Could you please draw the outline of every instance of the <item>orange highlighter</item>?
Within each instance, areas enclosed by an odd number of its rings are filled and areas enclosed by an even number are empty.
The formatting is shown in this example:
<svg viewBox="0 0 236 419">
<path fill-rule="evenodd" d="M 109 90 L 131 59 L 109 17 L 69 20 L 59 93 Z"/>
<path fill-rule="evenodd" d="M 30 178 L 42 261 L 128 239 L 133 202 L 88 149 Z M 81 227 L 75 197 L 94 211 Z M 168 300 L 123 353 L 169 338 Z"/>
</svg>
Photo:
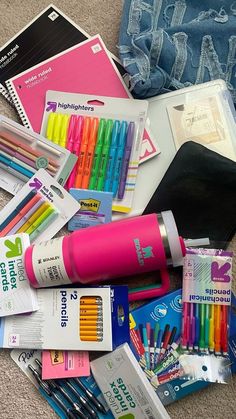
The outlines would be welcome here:
<svg viewBox="0 0 236 419">
<path fill-rule="evenodd" d="M 86 117 L 85 116 L 84 121 L 82 136 L 80 151 L 77 164 L 77 169 L 75 183 L 75 188 L 81 188 L 82 184 L 83 172 L 85 163 L 85 159 L 87 150 L 89 137 L 90 123 L 91 118 L 90 117 Z"/>
<path fill-rule="evenodd" d="M 99 125 L 99 119 L 94 117 L 91 121 L 91 125 L 89 139 L 87 151 L 85 158 L 84 168 L 82 182 L 82 189 L 88 189 L 89 183 L 92 167 L 94 153 L 96 144 L 98 127 Z"/>
</svg>

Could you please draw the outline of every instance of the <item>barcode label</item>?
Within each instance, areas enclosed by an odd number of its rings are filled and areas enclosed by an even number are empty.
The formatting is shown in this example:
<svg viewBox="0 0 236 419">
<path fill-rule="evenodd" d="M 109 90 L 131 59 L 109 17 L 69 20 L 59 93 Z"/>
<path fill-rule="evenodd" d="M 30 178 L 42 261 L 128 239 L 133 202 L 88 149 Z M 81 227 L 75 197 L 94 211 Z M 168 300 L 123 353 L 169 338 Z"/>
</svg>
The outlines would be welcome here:
<svg viewBox="0 0 236 419">
<path fill-rule="evenodd" d="M 91 47 L 91 48 L 94 54 L 99 52 L 103 49 L 102 48 L 100 44 L 96 44 Z"/>
<path fill-rule="evenodd" d="M 52 13 L 47 16 L 53 21 L 56 20 L 59 16 L 59 14 L 54 11 Z"/>
<path fill-rule="evenodd" d="M 145 411 L 146 414 L 148 419 L 155 419 L 155 418 L 150 408 L 146 408 Z"/>
</svg>

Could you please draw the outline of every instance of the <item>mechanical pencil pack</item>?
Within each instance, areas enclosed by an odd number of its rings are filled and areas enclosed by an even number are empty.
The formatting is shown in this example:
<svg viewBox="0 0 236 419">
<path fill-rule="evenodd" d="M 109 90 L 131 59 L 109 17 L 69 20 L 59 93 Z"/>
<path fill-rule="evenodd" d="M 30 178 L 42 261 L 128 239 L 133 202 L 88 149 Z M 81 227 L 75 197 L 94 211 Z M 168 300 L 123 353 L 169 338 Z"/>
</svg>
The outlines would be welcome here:
<svg viewBox="0 0 236 419">
<path fill-rule="evenodd" d="M 37 295 L 39 307 L 38 311 L 30 315 L 12 316 L 2 319 L 0 330 L 0 347 L 11 348 L 23 348 L 55 350 L 72 350 L 111 351 L 117 346 L 125 342 L 129 342 L 128 289 L 126 286 L 103 287 L 85 288 L 61 288 L 43 289 L 37 290 Z M 123 318 L 118 312 L 118 309 L 122 311 Z"/>
<path fill-rule="evenodd" d="M 41 359 L 43 352 L 38 350 L 23 350 L 13 349 L 11 352 L 11 357 L 13 360 L 39 391 L 41 395 L 45 398 L 57 415 L 62 419 L 66 419 L 69 417 L 72 419 L 79 417 L 75 414 L 80 410 L 81 417 L 88 418 L 91 413 L 99 419 L 113 419 L 113 415 L 109 409 L 103 396 L 92 375 L 87 376 L 74 379 L 56 380 L 42 380 L 42 370 Z M 97 416 L 93 413 L 95 412 Z"/>
<path fill-rule="evenodd" d="M 77 160 L 76 156 L 66 149 L 56 144 L 50 142 L 42 136 L 26 128 L 4 116 L 0 114 L 0 187 L 12 194 L 15 196 L 22 187 L 40 168 L 44 168 L 59 184 L 64 185 L 68 178 Z"/>
<path fill-rule="evenodd" d="M 95 190 L 113 193 L 113 211 L 126 213 L 131 210 L 138 170 L 140 151 L 147 113 L 148 102 L 132 99 L 122 99 L 110 97 L 86 95 L 53 91 L 49 90 L 46 95 L 46 100 L 41 130 L 41 134 L 48 139 L 65 147 L 77 156 L 78 160 L 66 184 L 67 189 L 75 188 Z"/>
<path fill-rule="evenodd" d="M 29 237 L 27 234 L 17 234 L 6 237 L 0 239 L 0 275 L 1 279 L 0 292 L 0 317 L 23 313 L 31 312 L 38 309 L 37 296 L 35 290 L 30 285 L 27 279 L 24 266 L 24 253 L 26 249 L 30 244 Z"/>
<path fill-rule="evenodd" d="M 49 240 L 61 229 L 80 208 L 80 204 L 53 178 L 43 169 L 40 169 L 22 188 L 15 197 L 13 197 L 10 201 L 0 212 L 0 237 L 21 233 L 27 233 L 30 239 L 30 243 L 37 243 L 43 240 Z"/>
<path fill-rule="evenodd" d="M 72 188 L 69 192 L 79 203 L 80 207 L 79 211 L 72 217 L 68 224 L 68 231 L 74 231 L 82 228 L 99 225 L 111 222 L 112 214 L 112 193 L 108 192 L 96 191 L 92 190 L 76 189 Z"/>
</svg>

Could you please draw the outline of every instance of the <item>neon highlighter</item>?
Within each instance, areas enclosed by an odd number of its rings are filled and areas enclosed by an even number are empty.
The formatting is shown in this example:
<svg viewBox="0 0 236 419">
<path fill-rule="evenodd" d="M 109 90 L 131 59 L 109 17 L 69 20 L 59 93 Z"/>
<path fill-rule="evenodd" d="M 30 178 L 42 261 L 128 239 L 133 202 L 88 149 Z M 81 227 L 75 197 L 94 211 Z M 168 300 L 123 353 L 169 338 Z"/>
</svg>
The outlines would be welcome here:
<svg viewBox="0 0 236 419">
<path fill-rule="evenodd" d="M 49 203 L 47 202 L 43 202 L 43 203 L 32 215 L 23 225 L 17 232 L 18 233 L 22 233 L 27 231 L 27 230 L 37 219 L 49 206 Z"/>
<path fill-rule="evenodd" d="M 34 190 L 32 190 L 22 201 L 15 209 L 1 224 L 0 227 L 0 232 L 13 220 L 24 207 L 29 202 L 33 199 L 37 192 Z"/>
<path fill-rule="evenodd" d="M 89 185 L 89 189 L 91 190 L 96 189 L 97 180 L 98 172 L 100 164 L 101 157 L 103 144 L 104 140 L 106 125 L 106 120 L 102 118 L 100 121 L 98 130 L 97 141 L 95 149 L 93 163 L 91 175 Z"/>
<path fill-rule="evenodd" d="M 88 146 L 85 158 L 84 168 L 82 182 L 82 186 L 81 184 L 82 189 L 86 189 L 88 188 L 92 167 L 93 159 L 96 143 L 98 129 L 99 123 L 99 119 L 94 117 L 91 121 L 90 132 L 89 137 Z"/>
<path fill-rule="evenodd" d="M 113 124 L 113 120 L 109 119 L 108 121 L 107 119 L 106 127 L 105 136 L 102 149 L 100 167 L 99 166 L 98 176 L 98 180 L 96 189 L 100 191 L 104 190 L 103 189 L 106 175 L 107 165 L 109 157 L 109 152 L 111 143 L 111 139 Z"/>
<path fill-rule="evenodd" d="M 62 115 L 61 126 L 60 133 L 59 144 L 60 146 L 65 148 L 66 146 L 67 137 L 69 122 L 70 116 L 66 114 L 64 115 Z"/>
<path fill-rule="evenodd" d="M 49 114 L 47 126 L 46 133 L 46 137 L 47 139 L 52 141 L 53 139 L 53 135 L 54 125 L 56 117 L 56 114 L 53 112 Z"/>
<path fill-rule="evenodd" d="M 90 117 L 85 117 L 84 120 L 82 135 L 80 150 L 80 151 L 77 164 L 76 163 L 77 169 L 75 183 L 75 188 L 80 188 L 82 183 L 83 172 L 84 168 L 86 154 L 88 146 L 89 135 L 90 127 Z"/>
<path fill-rule="evenodd" d="M 8 225 L 1 231 L 0 236 L 1 237 L 2 237 L 8 234 L 15 234 L 15 232 L 19 229 L 21 225 L 23 225 L 26 219 L 26 216 L 28 219 L 28 214 L 33 212 L 38 208 L 40 204 L 41 198 L 40 194 L 36 194 L 18 213 L 14 218 L 12 221 L 10 221 Z"/>
<path fill-rule="evenodd" d="M 111 144 L 109 153 L 109 157 L 107 166 L 106 177 L 104 185 L 104 191 L 109 192 L 111 191 L 112 181 L 113 174 L 115 165 L 117 152 L 118 148 L 119 135 L 120 125 L 120 121 L 116 120 L 113 125 Z"/>
<path fill-rule="evenodd" d="M 118 199 L 123 199 L 124 195 L 128 171 L 130 158 L 134 139 L 135 126 L 134 122 L 130 122 L 129 125 L 127 133 L 127 137 L 124 155 L 123 162 L 122 161 L 121 175 L 118 192 Z"/>
<path fill-rule="evenodd" d="M 75 117 L 75 123 L 74 128 L 72 124 L 71 129 L 70 136 L 71 140 L 69 140 L 73 143 L 73 147 L 72 152 L 77 156 L 79 156 L 80 149 L 82 136 L 83 123 L 84 119 L 82 116 L 78 116 L 80 117 Z M 66 185 L 67 189 L 69 189 L 73 187 L 75 183 L 76 173 L 77 169 L 77 165 L 75 165 L 68 180 Z"/>
<path fill-rule="evenodd" d="M 52 142 L 59 145 L 61 132 L 61 127 L 62 119 L 63 115 L 58 113 L 59 114 L 55 114 L 54 124 L 53 131 Z"/>
<path fill-rule="evenodd" d="M 71 152 L 73 152 L 75 136 L 75 132 L 77 120 L 76 115 L 71 115 L 69 122 L 68 130 L 67 133 L 67 137 L 66 148 Z"/>
<path fill-rule="evenodd" d="M 117 154 L 114 170 L 114 175 L 113 177 L 111 190 L 113 193 L 113 197 L 115 197 L 116 196 L 120 180 L 121 170 L 123 157 L 124 155 L 126 141 L 127 123 L 126 121 L 122 121 L 119 136 L 119 140 Z"/>
</svg>

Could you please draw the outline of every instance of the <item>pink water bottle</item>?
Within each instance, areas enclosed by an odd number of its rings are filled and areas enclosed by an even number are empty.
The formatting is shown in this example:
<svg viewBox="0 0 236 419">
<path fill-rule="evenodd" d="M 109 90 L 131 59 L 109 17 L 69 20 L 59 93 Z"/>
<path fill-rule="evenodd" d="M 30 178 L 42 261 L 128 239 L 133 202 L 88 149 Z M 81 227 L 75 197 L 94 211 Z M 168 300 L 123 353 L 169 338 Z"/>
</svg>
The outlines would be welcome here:
<svg viewBox="0 0 236 419">
<path fill-rule="evenodd" d="M 182 265 L 185 248 L 183 239 L 179 237 L 172 211 L 166 211 L 159 214 L 150 214 L 122 220 L 99 226 L 82 229 L 64 237 L 54 239 L 31 246 L 25 252 L 25 266 L 28 279 L 34 287 L 44 287 L 75 283 L 85 284 L 152 271 L 161 270 L 162 286 L 158 288 L 149 289 L 131 293 L 130 300 L 148 298 L 152 298 L 168 291 L 169 287 L 169 277 L 167 269 L 169 265 L 176 266 Z"/>
</svg>

